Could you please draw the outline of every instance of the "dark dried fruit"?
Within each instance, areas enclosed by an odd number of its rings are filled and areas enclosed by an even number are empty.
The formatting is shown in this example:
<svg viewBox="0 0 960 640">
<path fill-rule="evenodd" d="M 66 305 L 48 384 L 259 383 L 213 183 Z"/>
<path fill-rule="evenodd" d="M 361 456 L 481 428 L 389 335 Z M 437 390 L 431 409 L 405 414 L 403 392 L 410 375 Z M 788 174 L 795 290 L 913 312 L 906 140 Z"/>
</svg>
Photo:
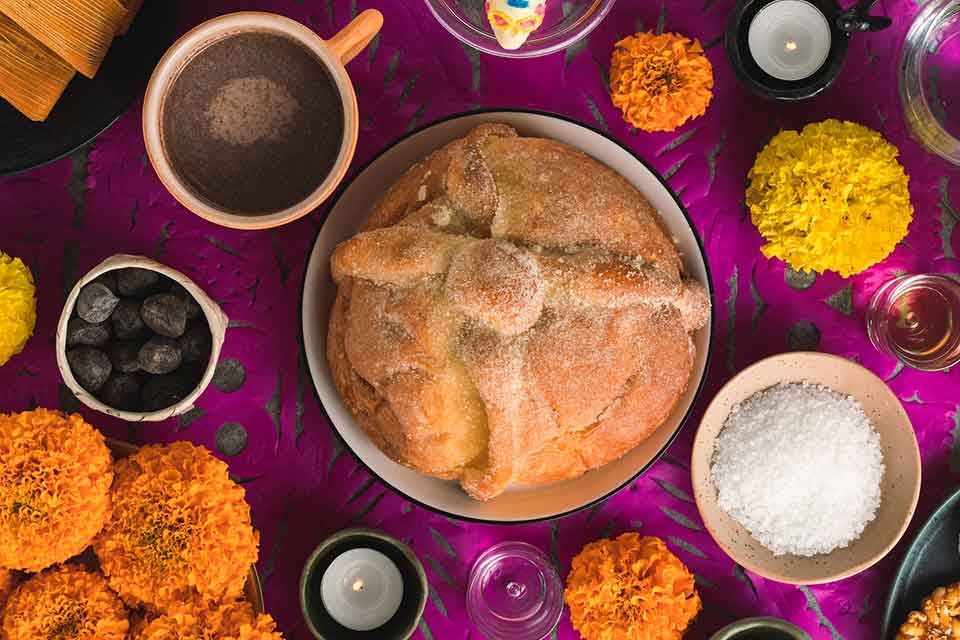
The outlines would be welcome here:
<svg viewBox="0 0 960 640">
<path fill-rule="evenodd" d="M 110 327 L 109 323 L 105 323 L 92 324 L 80 318 L 70 318 L 67 326 L 66 339 L 67 346 L 71 347 L 80 345 L 98 347 L 104 346 L 109 340 L 111 336 Z"/>
<path fill-rule="evenodd" d="M 195 324 L 188 329 L 182 337 L 178 338 L 177 342 L 180 348 L 184 363 L 191 363 L 206 364 L 209 360 L 212 347 L 212 337 L 207 324 Z"/>
<path fill-rule="evenodd" d="M 194 388 L 179 374 L 169 374 L 149 378 L 144 385 L 141 394 L 144 411 L 154 411 L 169 407 L 183 400 Z"/>
<path fill-rule="evenodd" d="M 112 270 L 103 273 L 96 277 L 93 281 L 94 282 L 102 284 L 108 287 L 115 295 L 118 293 L 117 278 L 117 274 L 116 270 Z"/>
<path fill-rule="evenodd" d="M 235 422 L 226 422 L 217 431 L 215 440 L 218 450 L 225 455 L 230 456 L 238 455 L 244 451 L 247 446 L 248 440 L 248 432 L 244 426 Z"/>
<path fill-rule="evenodd" d="M 141 347 L 138 354 L 138 364 L 142 370 L 152 374 L 159 375 L 170 373 L 178 368 L 182 361 L 182 355 L 176 341 L 170 338 L 162 336 L 154 336 Z"/>
<path fill-rule="evenodd" d="M 81 289 L 76 301 L 76 312 L 79 317 L 93 324 L 97 324 L 107 320 L 117 305 L 119 300 L 106 285 L 96 282 L 91 282 Z"/>
<path fill-rule="evenodd" d="M 212 381 L 215 387 L 222 392 L 227 393 L 231 393 L 236 391 L 242 387 L 245 381 L 246 375 L 245 367 L 239 360 L 233 359 L 226 359 L 219 362 L 216 367 Z"/>
<path fill-rule="evenodd" d="M 136 342 L 115 342 L 108 347 L 108 355 L 111 361 L 114 370 L 124 373 L 133 373 L 140 370 L 138 359 L 141 345 Z"/>
<path fill-rule="evenodd" d="M 141 302 L 132 298 L 125 298 L 120 300 L 111 317 L 114 333 L 119 340 L 135 340 L 142 336 L 145 326 L 140 314 Z"/>
<path fill-rule="evenodd" d="M 95 393 L 101 389 L 109 377 L 112 371 L 112 367 L 109 357 L 102 351 L 91 347 L 81 346 L 67 352 L 66 356 L 71 370 L 79 385 L 90 392 Z"/>
<path fill-rule="evenodd" d="M 169 292 L 182 300 L 186 306 L 188 320 L 193 320 L 201 316 L 202 310 L 199 304 L 193 296 L 179 283 L 174 283 Z"/>
<path fill-rule="evenodd" d="M 152 330 L 161 335 L 174 338 L 182 336 L 186 328 L 187 316 L 186 304 L 179 298 L 172 294 L 157 294 L 149 297 L 144 301 L 140 311 L 141 316 L 145 324 Z"/>
<path fill-rule="evenodd" d="M 132 296 L 143 297 L 155 291 L 160 279 L 160 274 L 151 270 L 139 268 L 125 268 L 118 271 L 117 276 L 117 280 L 118 294 L 126 296 Z"/>
<path fill-rule="evenodd" d="M 139 411 L 141 406 L 141 382 L 137 376 L 129 373 L 114 373 L 106 382 L 101 389 L 99 399 L 110 407 L 130 411 Z"/>
</svg>

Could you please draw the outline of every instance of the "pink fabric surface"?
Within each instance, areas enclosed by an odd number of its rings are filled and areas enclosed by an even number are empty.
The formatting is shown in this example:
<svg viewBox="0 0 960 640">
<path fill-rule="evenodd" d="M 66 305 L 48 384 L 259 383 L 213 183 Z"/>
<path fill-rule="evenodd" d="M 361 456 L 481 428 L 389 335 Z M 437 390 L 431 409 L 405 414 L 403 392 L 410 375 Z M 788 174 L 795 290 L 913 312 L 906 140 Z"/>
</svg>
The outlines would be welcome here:
<svg viewBox="0 0 960 640">
<path fill-rule="evenodd" d="M 597 30 L 566 52 L 530 61 L 497 60 L 464 48 L 436 23 L 421 0 L 194 0 L 180 2 L 183 30 L 227 11 L 257 9 L 287 14 L 328 37 L 364 7 L 378 7 L 387 19 L 381 36 L 348 67 L 358 90 L 362 124 L 354 170 L 405 132 L 455 112 L 482 107 L 529 107 L 564 114 L 609 133 L 648 160 L 681 196 L 703 238 L 713 272 L 717 318 L 713 362 L 698 410 L 664 458 L 626 489 L 595 508 L 554 522 L 518 527 L 481 526 L 453 521 L 410 504 L 381 485 L 339 446 L 319 406 L 299 347 L 300 295 L 305 261 L 326 210 L 274 231 L 244 232 L 219 228 L 187 212 L 168 195 L 145 158 L 138 103 L 84 153 L 0 182 L 0 249 L 24 258 L 34 270 L 39 290 L 39 325 L 25 352 L 0 369 L 0 411 L 19 411 L 36 405 L 74 409 L 78 405 L 60 381 L 54 354 L 54 330 L 66 292 L 90 267 L 117 251 L 151 256 L 187 273 L 220 303 L 231 320 L 222 358 L 238 359 L 247 373 L 243 386 L 231 394 L 210 387 L 190 418 L 149 425 L 127 425 L 82 408 L 80 412 L 111 435 L 143 443 L 188 439 L 217 451 L 215 434 L 223 423 L 239 422 L 249 435 L 246 449 L 227 460 L 235 477 L 244 484 L 262 540 L 260 566 L 268 607 L 289 639 L 308 640 L 296 597 L 301 566 L 314 546 L 332 531 L 358 524 L 379 528 L 410 542 L 427 569 L 432 591 L 417 638 L 444 640 L 477 639 L 465 612 L 464 589 L 471 562 L 493 542 L 525 539 L 551 554 L 565 577 L 571 557 L 588 541 L 630 530 L 661 537 L 697 575 L 705 610 L 688 638 L 703 638 L 732 619 L 759 614 L 788 618 L 817 638 L 875 639 L 891 575 L 905 548 L 903 543 L 877 566 L 843 582 L 807 588 L 782 585 L 743 571 L 711 541 L 692 502 L 688 463 L 697 416 L 721 384 L 750 363 L 818 335 L 808 346 L 857 360 L 887 380 L 913 419 L 923 455 L 924 483 L 919 509 L 905 542 L 957 480 L 960 386 L 957 374 L 902 371 L 893 360 L 874 351 L 865 336 L 862 310 L 877 285 L 899 271 L 959 272 L 957 223 L 960 206 L 960 172 L 924 152 L 906 133 L 896 92 L 895 69 L 900 42 L 919 5 L 911 0 L 883 0 L 876 11 L 892 16 L 895 26 L 885 32 L 854 37 L 845 71 L 833 87 L 808 104 L 778 105 L 751 97 L 738 85 L 723 52 L 722 33 L 734 0 L 621 0 Z M 788 285 L 783 263 L 760 255 L 761 240 L 743 208 L 745 177 L 756 153 L 780 128 L 794 128 L 828 117 L 850 119 L 879 130 L 900 149 L 916 211 L 909 235 L 891 257 L 859 277 L 821 276 L 805 291 Z M 716 95 L 706 115 L 670 134 L 639 134 L 624 123 L 606 94 L 605 79 L 614 42 L 635 30 L 658 28 L 700 38 L 715 69 Z M 565 613 L 555 636 L 563 640 L 577 638 Z"/>
</svg>

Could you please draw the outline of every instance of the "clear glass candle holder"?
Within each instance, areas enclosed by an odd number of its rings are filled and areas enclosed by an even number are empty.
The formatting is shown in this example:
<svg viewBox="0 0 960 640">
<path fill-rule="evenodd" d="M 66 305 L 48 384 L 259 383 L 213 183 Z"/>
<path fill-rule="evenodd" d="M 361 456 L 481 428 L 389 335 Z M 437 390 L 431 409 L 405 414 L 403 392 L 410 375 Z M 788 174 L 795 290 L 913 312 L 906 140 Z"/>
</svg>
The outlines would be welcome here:
<svg viewBox="0 0 960 640">
<path fill-rule="evenodd" d="M 880 287 L 873 296 L 866 314 L 867 332 L 872 343 L 879 350 L 895 357 L 906 365 L 917 369 L 931 371 L 946 369 L 960 363 L 960 282 L 947 276 L 931 274 L 903 275 L 890 281 Z"/>
<path fill-rule="evenodd" d="M 555 569 L 547 556 L 534 546 L 521 542 L 503 542 L 492 547 L 480 556 L 472 568 L 467 589 L 467 609 L 474 626 L 489 640 L 540 640 L 549 635 L 558 624 L 563 607 L 563 585 Z"/>
<path fill-rule="evenodd" d="M 906 121 L 913 136 L 929 150 L 956 165 L 960 165 L 960 0 L 929 0 L 915 18 L 906 36 L 899 63 L 899 90 Z"/>
</svg>

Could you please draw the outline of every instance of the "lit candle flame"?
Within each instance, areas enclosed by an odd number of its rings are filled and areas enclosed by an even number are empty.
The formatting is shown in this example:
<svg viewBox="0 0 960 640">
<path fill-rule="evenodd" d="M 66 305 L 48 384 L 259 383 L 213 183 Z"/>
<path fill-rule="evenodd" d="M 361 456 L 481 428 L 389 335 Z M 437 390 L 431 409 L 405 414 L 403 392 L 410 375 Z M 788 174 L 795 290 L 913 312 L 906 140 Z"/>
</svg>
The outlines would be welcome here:
<svg viewBox="0 0 960 640">
<path fill-rule="evenodd" d="M 365 583 L 362 579 L 358 579 L 353 583 L 352 588 L 355 592 L 359 592 L 363 591 L 365 587 Z"/>
<path fill-rule="evenodd" d="M 785 43 L 785 51 L 792 52 L 792 51 L 796 51 L 798 49 L 798 45 L 795 41 L 791 40 L 790 40 Z"/>
</svg>

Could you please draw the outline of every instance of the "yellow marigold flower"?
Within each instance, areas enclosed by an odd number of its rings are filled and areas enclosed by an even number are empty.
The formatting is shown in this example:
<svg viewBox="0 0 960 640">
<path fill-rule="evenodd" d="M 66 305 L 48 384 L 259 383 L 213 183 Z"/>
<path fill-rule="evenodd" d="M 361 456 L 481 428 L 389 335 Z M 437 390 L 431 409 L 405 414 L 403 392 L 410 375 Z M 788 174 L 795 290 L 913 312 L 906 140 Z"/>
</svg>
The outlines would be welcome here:
<svg viewBox="0 0 960 640">
<path fill-rule="evenodd" d="M 258 555 L 258 534 L 252 529 L 249 506 L 244 497 L 244 490 L 228 477 L 227 466 L 205 449 L 186 442 L 149 446 L 115 464 L 116 478 L 112 493 L 114 508 L 112 517 L 94 544 L 94 549 L 113 588 L 131 605 L 144 604 L 163 613 L 175 603 L 194 600 L 217 601 L 239 597 L 250 569 Z"/>
<path fill-rule="evenodd" d="M 238 602 L 202 607 L 179 605 L 170 612 L 147 623 L 138 634 L 133 635 L 133 640 L 283 640 L 282 634 L 276 630 L 276 624 L 271 616 L 264 614 L 256 614 L 249 602 Z"/>
<path fill-rule="evenodd" d="M 0 567 L 35 572 L 83 552 L 110 516 L 110 487 L 113 479 L 112 458 L 101 434 L 77 414 L 69 416 L 44 408 L 17 414 L 0 414 Z"/>
<path fill-rule="evenodd" d="M 13 258 L 0 251 L 0 367 L 13 356 L 21 352 L 34 330 L 36 322 L 36 307 L 35 288 L 32 274 L 27 266 L 18 258 Z"/>
<path fill-rule="evenodd" d="M 602 539 L 586 545 L 573 560 L 564 595 L 570 611 L 572 625 L 585 640 L 680 640 L 688 626 L 702 608 L 701 600 L 695 589 L 693 576 L 684 564 L 669 551 L 661 539 L 649 536 L 643 537 L 636 533 L 625 533 L 614 540 Z"/>
<path fill-rule="evenodd" d="M 111 590 L 101 574 L 89 572 L 79 565 L 64 565 L 36 575 L 25 582 L 11 596 L 3 613 L 2 624 L 4 640 L 125 640 L 129 627 L 128 615 L 121 601 Z"/>
<path fill-rule="evenodd" d="M 656 35 L 650 31 L 626 37 L 615 45 L 610 70 L 610 88 L 613 104 L 621 110 L 626 121 L 639 129 L 647 131 L 672 131 L 690 119 L 703 115 L 712 98 L 713 79 L 712 66 L 699 43 L 679 34 L 667 33 Z"/>
<path fill-rule="evenodd" d="M 887 257 L 906 234 L 913 214 L 908 188 L 908 178 L 897 159 L 899 151 L 877 132 L 858 124 L 830 119 L 805 126 L 802 131 L 780 131 L 758 155 L 749 175 L 750 183 L 745 196 L 752 220 L 766 241 L 762 249 L 764 256 L 781 258 L 796 270 L 834 271 L 845 277 L 861 272 Z"/>
</svg>

